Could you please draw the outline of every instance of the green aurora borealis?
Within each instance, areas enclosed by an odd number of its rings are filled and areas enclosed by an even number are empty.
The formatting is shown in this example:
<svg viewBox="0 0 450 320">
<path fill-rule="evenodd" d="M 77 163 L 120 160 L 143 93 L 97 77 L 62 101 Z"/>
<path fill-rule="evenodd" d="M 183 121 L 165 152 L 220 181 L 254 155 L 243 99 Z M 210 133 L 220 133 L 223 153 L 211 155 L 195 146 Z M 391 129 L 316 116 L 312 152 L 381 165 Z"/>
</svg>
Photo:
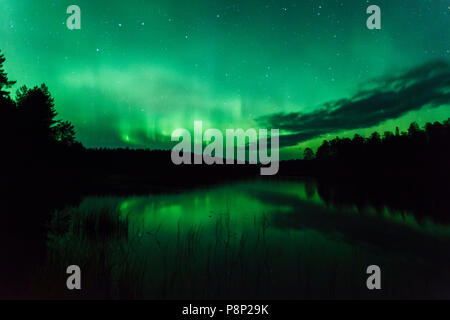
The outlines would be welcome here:
<svg viewBox="0 0 450 320">
<path fill-rule="evenodd" d="M 32 86 L 45 82 L 54 96 L 59 115 L 75 124 L 78 139 L 87 147 L 122 147 L 169 148 L 171 131 L 180 127 L 192 129 L 194 120 L 202 120 L 205 128 L 258 128 L 257 118 L 274 113 L 312 112 L 325 103 L 353 96 L 365 81 L 388 74 L 408 70 L 431 61 L 450 61 L 450 0 L 427 0 L 329 1 L 307 0 L 264 1 L 258 0 L 239 1 L 109 0 L 77 0 L 72 2 L 53 0 L 0 0 L 0 48 L 7 58 L 6 67 L 10 79 L 19 81 L 13 90 L 24 84 Z M 297 157 L 305 146 L 316 147 L 322 139 L 339 135 L 367 134 L 374 130 L 393 130 L 397 125 L 404 131 L 412 120 L 420 124 L 447 119 L 450 115 L 448 103 L 430 108 L 426 107 L 407 112 L 395 119 L 387 117 L 374 126 L 339 130 L 286 147 L 282 151 L 281 158 Z M 381 7 L 382 30 L 366 29 L 366 9 L 371 3 Z M 69 31 L 65 24 L 67 18 L 66 9 L 72 3 L 81 7 L 82 29 Z"/>
</svg>

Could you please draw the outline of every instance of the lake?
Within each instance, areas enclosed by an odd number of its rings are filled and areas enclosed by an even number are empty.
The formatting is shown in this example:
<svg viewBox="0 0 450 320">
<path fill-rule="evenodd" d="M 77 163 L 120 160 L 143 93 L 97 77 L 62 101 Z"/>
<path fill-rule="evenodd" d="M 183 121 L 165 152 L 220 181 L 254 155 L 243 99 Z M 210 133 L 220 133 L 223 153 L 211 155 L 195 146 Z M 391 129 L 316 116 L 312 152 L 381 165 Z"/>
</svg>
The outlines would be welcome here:
<svg viewBox="0 0 450 320">
<path fill-rule="evenodd" d="M 199 299 L 260 298 L 264 299 L 369 298 L 450 298 L 450 225 L 421 213 L 426 207 L 412 212 L 397 203 L 362 201 L 369 197 L 355 194 L 363 188 L 353 187 L 344 192 L 344 188 L 310 180 L 260 180 L 236 182 L 177 192 L 127 196 L 85 196 L 80 204 L 55 212 L 49 225 L 45 271 L 54 275 L 51 282 L 45 284 L 50 296 L 72 295 L 66 290 L 61 290 L 61 283 L 65 283 L 67 265 L 78 264 L 82 271 L 83 297 L 167 299 Z M 371 265 L 378 265 L 381 269 L 381 290 L 368 290 L 366 268 Z M 356 196 L 343 197 L 343 193 Z"/>
</svg>

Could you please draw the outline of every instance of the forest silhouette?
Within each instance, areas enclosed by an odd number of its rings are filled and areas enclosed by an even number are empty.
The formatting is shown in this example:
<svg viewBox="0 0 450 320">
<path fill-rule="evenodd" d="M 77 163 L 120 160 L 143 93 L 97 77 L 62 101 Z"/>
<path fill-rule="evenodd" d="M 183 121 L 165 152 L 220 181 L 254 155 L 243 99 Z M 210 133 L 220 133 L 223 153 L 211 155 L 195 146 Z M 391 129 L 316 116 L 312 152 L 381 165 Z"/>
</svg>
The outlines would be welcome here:
<svg viewBox="0 0 450 320">
<path fill-rule="evenodd" d="M 59 119 L 51 93 L 45 84 L 31 88 L 22 85 L 17 91 L 15 97 L 9 92 L 16 82 L 9 79 L 4 67 L 5 57 L 0 53 L 0 127 L 6 163 L 6 180 L 9 187 L 20 187 L 26 181 L 33 180 L 39 184 L 48 184 L 57 189 L 63 186 L 69 189 L 80 187 L 89 190 L 103 189 L 108 190 L 116 189 L 147 190 L 149 184 L 154 188 L 160 186 L 171 187 L 179 185 L 184 187 L 198 183 L 220 181 L 258 174 L 258 167 L 247 165 L 231 166 L 176 166 L 171 163 L 169 151 L 141 149 L 88 149 L 76 140 L 75 128 L 70 121 Z M 366 178 L 370 177 L 396 179 L 423 179 L 449 177 L 450 143 L 450 119 L 443 122 L 427 123 L 422 130 L 416 122 L 412 122 L 407 132 L 400 132 L 397 126 L 396 132 L 373 133 L 367 138 L 357 134 L 352 138 L 336 138 L 329 141 L 325 140 L 315 153 L 309 148 L 305 148 L 303 160 L 283 161 L 280 170 L 280 175 L 297 175 L 327 177 L 340 176 Z"/>
<path fill-rule="evenodd" d="M 198 181 L 198 176 L 208 180 L 253 175 L 258 169 L 247 165 L 233 166 L 232 170 L 227 166 L 175 166 L 171 163 L 169 151 L 156 150 L 112 149 L 87 149 L 76 140 L 75 129 L 71 122 L 59 119 L 51 93 L 45 84 L 31 88 L 22 85 L 17 91 L 14 98 L 9 91 L 16 82 L 9 79 L 4 67 L 5 57 L 0 53 L 0 127 L 7 166 L 7 177 L 10 183 L 19 180 L 41 175 L 41 184 L 52 179 L 52 184 L 67 183 L 88 185 L 94 182 L 105 188 L 115 184 L 113 177 L 135 176 L 126 184 L 130 187 L 150 182 L 159 185 L 170 185 L 174 184 L 189 185 L 189 177 L 197 177 L 191 181 Z M 450 119 L 443 122 L 427 123 L 422 130 L 416 122 L 412 122 L 407 132 L 400 132 L 397 126 L 396 132 L 373 133 L 367 138 L 357 134 L 352 138 L 336 138 L 329 141 L 325 140 L 315 153 L 309 148 L 305 148 L 303 160 L 284 161 L 280 169 L 281 175 L 344 176 L 405 176 L 422 176 L 430 174 L 449 177 L 450 145 Z"/>
</svg>

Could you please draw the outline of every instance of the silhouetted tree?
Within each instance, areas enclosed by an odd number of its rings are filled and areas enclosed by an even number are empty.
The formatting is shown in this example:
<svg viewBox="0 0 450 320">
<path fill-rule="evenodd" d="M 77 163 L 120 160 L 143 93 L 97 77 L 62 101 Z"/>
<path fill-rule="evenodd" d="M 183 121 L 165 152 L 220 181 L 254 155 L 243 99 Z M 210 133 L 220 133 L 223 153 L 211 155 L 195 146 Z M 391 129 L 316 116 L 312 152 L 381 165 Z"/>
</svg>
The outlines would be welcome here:
<svg viewBox="0 0 450 320">
<path fill-rule="evenodd" d="M 378 132 L 373 132 L 370 137 L 369 140 L 369 142 L 373 144 L 374 145 L 375 145 L 379 144 L 381 140 L 380 135 Z"/>
<path fill-rule="evenodd" d="M 420 131 L 419 124 L 418 126 L 417 122 L 412 122 L 409 127 L 408 130 L 408 134 L 411 136 L 419 132 Z"/>
<path fill-rule="evenodd" d="M 54 119 L 57 115 L 54 104 L 54 100 L 51 95 L 46 85 L 44 83 L 39 87 L 36 86 L 30 90 L 26 86 L 22 86 L 17 92 L 16 98 L 19 115 L 21 122 L 21 131 L 34 142 L 47 142 L 54 141 L 54 132 L 53 127 L 58 121 Z"/>
<path fill-rule="evenodd" d="M 68 121 L 58 121 L 58 123 L 54 126 L 53 130 L 56 141 L 61 143 L 67 146 L 71 146 L 76 142 L 75 139 L 75 129 L 73 125 Z"/>
<path fill-rule="evenodd" d="M 15 81 L 10 81 L 3 67 L 5 61 L 4 57 L 0 50 L 0 135 L 2 138 L 3 143 L 3 147 L 12 152 L 11 148 L 14 144 L 13 137 L 17 136 L 16 135 L 16 125 L 17 119 L 16 110 L 16 106 L 15 102 L 11 98 L 9 92 L 4 90 L 11 88 L 11 86 L 15 84 Z"/>
<path fill-rule="evenodd" d="M 306 148 L 304 151 L 304 159 L 307 160 L 313 160 L 315 156 L 314 153 L 311 148 Z"/>
<path fill-rule="evenodd" d="M 7 76 L 6 72 L 4 70 L 3 65 L 6 60 L 4 56 L 1 52 L 1 49 L 0 51 L 0 96 L 3 97 L 9 97 L 9 95 L 10 95 L 8 91 L 4 91 L 4 89 L 9 89 L 9 88 L 17 82 L 15 81 L 10 81 Z"/>
<path fill-rule="evenodd" d="M 391 141 L 389 140 L 393 139 L 394 135 L 393 133 L 389 131 L 385 131 L 383 135 L 383 139 L 387 141 L 387 140 Z"/>
<path fill-rule="evenodd" d="M 330 158 L 331 157 L 330 150 L 330 145 L 328 141 L 326 140 L 325 139 L 322 143 L 322 144 L 318 149 L 316 153 L 316 159 L 325 160 Z"/>
</svg>

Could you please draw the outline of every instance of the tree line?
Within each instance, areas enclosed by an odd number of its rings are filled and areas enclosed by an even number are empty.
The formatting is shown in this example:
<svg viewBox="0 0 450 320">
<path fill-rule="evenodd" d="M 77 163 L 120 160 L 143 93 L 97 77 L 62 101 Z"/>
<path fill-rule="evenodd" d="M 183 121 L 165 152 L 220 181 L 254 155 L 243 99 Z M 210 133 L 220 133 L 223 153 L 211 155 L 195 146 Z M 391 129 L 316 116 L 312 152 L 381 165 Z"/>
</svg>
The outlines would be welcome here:
<svg viewBox="0 0 450 320">
<path fill-rule="evenodd" d="M 166 172 L 151 173 L 162 176 L 160 180 L 167 176 L 167 171 L 173 170 L 173 166 L 165 164 L 170 160 L 170 152 L 145 150 L 138 152 L 118 149 L 107 151 L 85 149 L 75 136 L 75 129 L 72 123 L 58 118 L 53 97 L 45 84 L 30 88 L 23 86 L 19 88 L 14 97 L 9 91 L 16 82 L 9 79 L 4 69 L 5 57 L 0 53 L 0 133 L 3 140 L 2 148 L 9 153 L 7 157 L 13 167 L 28 167 L 31 163 L 34 168 L 49 167 L 69 171 L 73 176 L 76 168 L 80 173 L 89 171 L 92 176 L 97 171 L 115 170 L 125 174 L 136 171 L 142 172 L 142 168 L 153 165 L 161 169 L 167 168 Z M 414 121 L 406 132 L 400 132 L 397 126 L 395 132 L 386 131 L 383 135 L 374 131 L 367 139 L 356 133 L 353 138 L 337 138 L 324 141 L 315 153 L 308 147 L 304 152 L 304 158 L 312 163 L 285 161 L 283 166 L 286 173 L 298 171 L 311 175 L 331 174 L 330 172 L 346 174 L 348 170 L 362 172 L 400 172 L 410 174 L 414 172 L 423 172 L 430 168 L 444 172 L 449 172 L 450 150 L 450 118 L 442 122 L 428 123 L 422 128 Z M 148 163 L 141 163 L 144 158 Z"/>
<path fill-rule="evenodd" d="M 356 133 L 353 138 L 343 138 L 337 137 L 331 140 L 324 140 L 315 153 L 309 148 L 305 149 L 304 154 L 304 159 L 309 160 L 316 160 L 328 162 L 332 162 L 354 166 L 362 164 L 373 164 L 376 166 L 395 167 L 402 166 L 409 167 L 414 166 L 418 167 L 433 164 L 443 167 L 447 166 L 450 159 L 450 118 L 442 122 L 427 123 L 422 129 L 416 122 L 412 122 L 406 132 L 400 132 L 397 126 L 395 132 L 387 131 L 381 135 L 377 132 L 373 132 L 367 139 Z"/>
</svg>

